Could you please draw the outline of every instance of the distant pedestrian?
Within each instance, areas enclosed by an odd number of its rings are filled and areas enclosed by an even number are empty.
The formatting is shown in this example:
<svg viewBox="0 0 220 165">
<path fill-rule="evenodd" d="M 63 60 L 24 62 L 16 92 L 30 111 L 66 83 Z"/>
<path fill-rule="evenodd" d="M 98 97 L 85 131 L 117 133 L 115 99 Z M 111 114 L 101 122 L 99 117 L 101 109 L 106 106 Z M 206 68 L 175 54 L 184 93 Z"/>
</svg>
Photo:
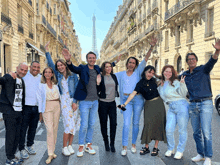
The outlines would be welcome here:
<svg viewBox="0 0 220 165">
<path fill-rule="evenodd" d="M 166 118 L 166 133 L 168 149 L 166 153 L 165 152 L 165 156 L 170 157 L 175 151 L 175 143 L 174 134 L 176 126 L 177 125 L 178 125 L 179 135 L 179 142 L 177 147 L 177 151 L 174 157 L 176 159 L 181 159 L 183 155 L 185 148 L 187 140 L 187 127 L 189 119 L 189 114 L 188 110 L 189 104 L 186 99 L 187 92 L 188 92 L 184 79 L 185 77 L 182 76 L 180 81 L 177 80 L 177 74 L 173 66 L 171 65 L 167 65 L 163 67 L 161 75 L 162 75 L 162 82 L 158 89 L 160 96 L 163 100 L 169 107 Z"/>
<path fill-rule="evenodd" d="M 182 68 L 179 74 L 180 75 L 182 75 L 184 71 L 184 68 Z"/>
<path fill-rule="evenodd" d="M 16 158 L 15 157 L 15 153 L 17 149 L 19 141 L 20 136 L 20 132 L 22 121 L 22 112 L 24 108 L 25 102 L 25 84 L 22 78 L 26 75 L 28 71 L 28 67 L 26 63 L 21 63 L 17 66 L 16 70 L 17 70 L 15 80 L 11 75 L 7 74 L 6 74 L 2 77 L 0 77 L 0 85 L 2 85 L 2 89 L 0 97 L 0 110 L 3 114 L 3 118 L 5 126 L 6 133 L 5 138 L 5 145 L 6 157 L 7 157 L 6 161 L 6 165 L 18 165 L 22 164 L 21 161 Z"/>
<path fill-rule="evenodd" d="M 58 156 L 54 153 L 56 144 L 58 127 L 60 115 L 60 95 L 59 90 L 57 84 L 56 86 L 57 82 L 53 69 L 49 67 L 45 68 L 42 75 L 41 82 L 37 91 L 38 106 L 40 114 L 40 121 L 44 121 L 47 131 L 47 141 L 48 157 L 46 161 L 46 165 L 47 164 L 51 163 L 52 159 L 56 158 Z"/>
<path fill-rule="evenodd" d="M 153 140 L 155 140 L 155 144 L 153 149 L 151 153 L 152 156 L 157 156 L 159 151 L 158 147 L 159 141 L 163 141 L 166 142 L 165 123 L 166 125 L 166 114 L 164 105 L 163 101 L 159 95 L 157 88 L 158 84 L 157 86 L 156 80 L 153 76 L 155 75 L 155 69 L 153 66 L 149 65 L 145 67 L 145 68 L 141 75 L 142 79 L 138 82 L 134 90 L 125 101 L 121 106 L 124 107 L 128 108 L 127 106 L 132 99 L 138 94 L 141 94 L 144 98 L 146 100 L 144 104 L 144 127 L 142 133 L 141 140 L 141 144 L 145 144 L 145 145 L 140 152 L 140 155 L 144 155 L 150 152 L 149 145 L 149 143 Z"/>
<path fill-rule="evenodd" d="M 33 146 L 37 127 L 39 119 L 39 115 L 37 103 L 37 99 L 36 92 L 39 86 L 41 78 L 40 71 L 40 63 L 37 61 L 33 61 L 30 66 L 30 69 L 26 75 L 23 79 L 25 83 L 25 105 L 23 111 L 23 120 L 22 122 L 20 135 L 19 148 L 21 158 L 25 159 L 30 158 L 28 154 L 33 155 L 37 154 L 36 153 Z M 25 145 L 25 140 L 27 139 L 26 144 L 26 148 Z"/>
<path fill-rule="evenodd" d="M 63 118 L 64 131 L 63 136 L 63 147 L 62 152 L 65 156 L 69 156 L 74 153 L 74 151 L 72 147 L 72 143 L 75 133 L 79 130 L 80 124 L 80 117 L 79 110 L 77 110 L 77 102 L 78 101 L 73 98 L 76 88 L 78 84 L 78 79 L 77 75 L 73 73 L 68 69 L 67 65 L 64 60 L 61 59 L 57 60 L 55 64 L 53 62 L 49 52 L 48 49 L 49 42 L 48 42 L 45 47 L 46 51 L 46 56 L 48 64 L 53 70 L 58 81 L 58 85 L 61 97 L 61 110 Z"/>
<path fill-rule="evenodd" d="M 106 151 L 110 151 L 115 152 L 115 141 L 117 122 L 117 111 L 116 106 L 115 97 L 119 97 L 118 88 L 118 83 L 117 78 L 113 72 L 113 67 L 111 63 L 109 62 L 104 62 L 101 67 L 102 73 L 100 86 L 98 88 L 99 98 L 99 106 L 98 110 L 100 122 L 102 136 L 104 141 Z M 108 120 L 108 116 L 110 120 L 110 148 L 109 146 L 108 131 L 107 126 Z"/>
<path fill-rule="evenodd" d="M 207 63 L 204 65 L 197 66 L 198 58 L 195 53 L 188 53 L 186 56 L 186 61 L 190 69 L 181 74 L 185 77 L 185 81 L 188 89 L 190 103 L 189 107 L 189 111 L 192 127 L 194 132 L 193 134 L 196 144 L 198 156 L 192 158 L 192 161 L 197 162 L 205 159 L 204 165 L 211 165 L 211 159 L 213 154 L 212 147 L 212 135 L 211 128 L 213 108 L 212 95 L 210 77 L 210 73 L 218 59 L 219 54 L 220 50 L 220 40 L 217 40 L 213 46 L 215 48 L 215 52 Z M 203 143 L 202 136 L 204 140 L 204 145 Z"/>
<path fill-rule="evenodd" d="M 127 59 L 126 66 L 126 71 L 124 71 L 116 73 L 116 74 L 119 84 L 120 104 L 123 104 L 134 90 L 136 85 L 141 78 L 141 75 L 144 69 L 152 51 L 154 46 L 156 45 L 157 40 L 153 35 L 149 44 L 151 45 L 145 57 L 140 64 L 138 60 L 134 57 L 130 57 Z M 127 153 L 128 139 L 131 120 L 132 118 L 132 143 L 131 152 L 134 153 L 136 152 L 136 141 L 138 136 L 139 130 L 139 122 L 142 110 L 143 110 L 144 103 L 144 99 L 142 95 L 136 95 L 129 103 L 126 108 L 127 110 L 122 112 L 123 114 L 123 119 L 124 121 L 122 135 L 122 145 L 123 147 L 120 155 L 125 156 Z"/>
</svg>

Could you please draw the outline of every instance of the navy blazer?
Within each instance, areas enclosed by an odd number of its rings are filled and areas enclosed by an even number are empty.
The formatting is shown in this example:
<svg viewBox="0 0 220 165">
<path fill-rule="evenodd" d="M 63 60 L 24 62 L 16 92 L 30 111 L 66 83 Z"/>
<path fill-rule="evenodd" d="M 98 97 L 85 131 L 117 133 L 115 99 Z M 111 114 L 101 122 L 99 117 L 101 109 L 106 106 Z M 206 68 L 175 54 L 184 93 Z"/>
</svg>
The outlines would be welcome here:
<svg viewBox="0 0 220 165">
<path fill-rule="evenodd" d="M 2 77 L 0 77 L 0 85 L 2 85 L 2 88 L 0 96 L 0 112 L 7 114 L 10 114 L 14 112 L 12 107 L 14 102 L 15 95 L 15 91 L 16 79 L 13 79 L 10 74 L 6 74 Z M 24 107 L 25 103 L 25 84 L 23 80 L 24 79 L 20 79 L 22 80 L 23 93 L 22 98 L 22 107 Z"/>
<path fill-rule="evenodd" d="M 90 77 L 89 76 L 89 69 L 88 65 L 82 65 L 82 64 L 77 67 L 72 64 L 68 65 L 67 63 L 67 65 L 71 72 L 73 72 L 77 74 L 79 74 L 80 79 L 79 80 L 74 96 L 74 99 L 79 100 L 85 100 L 85 99 L 87 96 L 87 90 L 86 86 L 88 85 Z M 94 69 L 96 70 L 97 74 L 100 74 L 100 67 L 98 65 L 94 65 Z"/>
</svg>

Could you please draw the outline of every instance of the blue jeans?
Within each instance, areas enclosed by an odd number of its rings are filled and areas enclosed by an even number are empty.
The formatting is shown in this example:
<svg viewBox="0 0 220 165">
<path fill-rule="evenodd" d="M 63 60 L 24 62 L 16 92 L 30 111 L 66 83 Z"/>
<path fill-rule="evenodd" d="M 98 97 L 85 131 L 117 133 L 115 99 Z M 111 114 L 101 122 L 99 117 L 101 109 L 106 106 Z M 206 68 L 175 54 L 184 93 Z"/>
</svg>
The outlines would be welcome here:
<svg viewBox="0 0 220 165">
<path fill-rule="evenodd" d="M 124 122 L 123 125 L 122 143 L 123 146 L 128 146 L 128 142 L 129 130 L 131 121 L 132 113 L 133 111 L 133 122 L 132 139 L 132 144 L 136 144 L 136 142 L 139 130 L 139 122 L 142 110 L 143 110 L 144 100 L 142 96 L 140 95 L 136 95 L 126 106 L 126 111 L 123 111 Z M 125 103 L 128 97 L 128 96 L 124 96 L 123 101 Z"/>
<path fill-rule="evenodd" d="M 186 101 L 188 100 L 177 100 L 179 101 L 174 101 L 169 104 L 169 108 L 167 113 L 166 130 L 166 131 L 168 150 L 174 150 L 175 146 L 174 132 L 177 124 L 178 124 L 179 130 L 179 143 L 177 147 L 177 151 L 183 153 L 186 145 L 187 139 L 187 127 L 189 119 L 189 113 L 188 109 L 189 107 L 189 103 Z"/>
<path fill-rule="evenodd" d="M 98 107 L 98 100 L 94 100 L 96 101 L 80 101 L 79 103 L 79 107 L 81 120 L 81 124 L 79 132 L 79 140 L 78 144 L 80 145 L 84 145 L 85 143 L 85 136 L 86 138 L 86 143 L 92 143 L 92 140 L 95 123 L 97 115 Z"/>
<path fill-rule="evenodd" d="M 211 158 L 213 154 L 212 149 L 212 138 L 211 125 L 212 121 L 213 105 L 212 100 L 204 100 L 206 101 L 198 102 L 191 102 L 189 108 L 189 112 L 191 120 L 192 127 L 194 132 L 193 134 L 197 149 L 198 154 L 203 155 L 201 156 L 209 157 Z M 204 144 L 203 146 L 202 133 L 203 135 L 204 140 Z"/>
</svg>

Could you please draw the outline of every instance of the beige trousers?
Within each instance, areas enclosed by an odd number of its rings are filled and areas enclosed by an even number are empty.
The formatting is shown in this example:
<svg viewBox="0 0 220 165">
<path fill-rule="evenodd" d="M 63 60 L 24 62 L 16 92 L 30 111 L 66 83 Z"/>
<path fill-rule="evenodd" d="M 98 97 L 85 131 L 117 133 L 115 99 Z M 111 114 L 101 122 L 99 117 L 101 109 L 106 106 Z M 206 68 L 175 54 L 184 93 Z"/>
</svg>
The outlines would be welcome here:
<svg viewBox="0 0 220 165">
<path fill-rule="evenodd" d="M 46 105 L 45 112 L 43 114 L 43 118 L 47 131 L 47 141 L 48 155 L 53 155 L 55 150 L 55 148 L 57 137 L 58 126 L 59 122 L 60 114 L 60 102 L 58 101 L 46 101 Z"/>
</svg>

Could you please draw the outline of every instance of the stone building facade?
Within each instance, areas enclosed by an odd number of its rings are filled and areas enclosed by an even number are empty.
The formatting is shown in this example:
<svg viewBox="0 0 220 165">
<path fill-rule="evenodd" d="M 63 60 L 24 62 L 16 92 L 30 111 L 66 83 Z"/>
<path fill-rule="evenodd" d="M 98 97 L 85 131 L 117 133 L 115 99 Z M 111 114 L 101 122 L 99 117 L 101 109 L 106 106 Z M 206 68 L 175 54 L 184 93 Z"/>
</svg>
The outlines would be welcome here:
<svg viewBox="0 0 220 165">
<path fill-rule="evenodd" d="M 120 5 L 116 15 L 106 36 L 102 44 L 101 51 L 100 53 L 102 61 L 114 61 L 119 54 L 123 54 L 122 59 L 115 69 L 115 72 L 125 70 L 125 65 L 126 59 L 130 56 L 135 56 L 141 61 L 149 48 L 148 40 L 150 39 L 153 34 L 158 38 L 158 43 L 156 45 L 148 63 L 156 67 L 157 73 L 161 74 L 162 67 L 167 64 L 172 64 L 179 73 L 182 67 L 185 71 L 188 67 L 185 61 L 185 57 L 188 52 L 193 52 L 197 54 L 199 60 L 197 65 L 201 65 L 207 62 L 215 50 L 212 46 L 212 43 L 215 43 L 215 38 L 220 37 L 220 29 L 218 28 L 220 23 L 220 0 L 160 0 L 124 0 L 122 5 Z M 220 93 L 220 62 L 218 61 L 211 73 L 211 78 L 213 94 L 215 96 Z"/>
<path fill-rule="evenodd" d="M 44 46 L 49 40 L 50 42 L 49 50 L 54 60 L 58 58 L 62 58 L 62 48 L 67 47 L 72 55 L 72 60 L 76 65 L 81 63 L 81 49 L 79 41 L 74 28 L 74 24 L 71 19 L 71 14 L 69 8 L 70 3 L 66 0 L 0 0 L 0 40 L 1 38 L 0 47 L 0 70 L 1 76 L 10 71 L 15 71 L 17 65 L 21 62 L 26 62 L 29 64 L 34 60 L 40 61 L 42 71 L 46 65 L 45 60 L 45 51 Z"/>
</svg>

